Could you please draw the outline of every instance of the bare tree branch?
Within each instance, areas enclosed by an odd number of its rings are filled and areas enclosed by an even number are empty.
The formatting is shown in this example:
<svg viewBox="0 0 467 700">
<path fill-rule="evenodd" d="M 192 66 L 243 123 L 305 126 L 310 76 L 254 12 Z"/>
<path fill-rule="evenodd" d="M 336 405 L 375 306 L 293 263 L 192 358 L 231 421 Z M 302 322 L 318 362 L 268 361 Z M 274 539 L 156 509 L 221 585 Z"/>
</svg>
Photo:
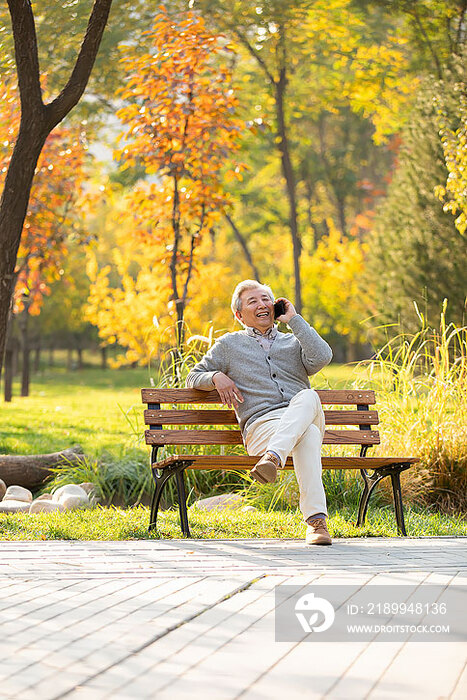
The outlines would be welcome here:
<svg viewBox="0 0 467 700">
<path fill-rule="evenodd" d="M 240 41 L 263 69 L 270 83 L 274 85 L 276 81 L 274 77 L 270 71 L 260 52 L 255 49 L 248 40 L 235 26 L 227 25 L 230 30 L 233 31 Z"/>
<path fill-rule="evenodd" d="M 55 100 L 46 106 L 50 130 L 59 123 L 78 102 L 86 87 L 92 70 L 113 0 L 95 0 L 88 24 L 87 30 L 78 57 L 71 75 L 67 83 Z"/>
<path fill-rule="evenodd" d="M 252 269 L 254 277 L 257 281 L 260 281 L 260 275 L 258 269 L 254 263 L 246 241 L 231 217 L 226 211 L 224 215 L 242 249 L 246 259 L 248 263 Z"/>
<path fill-rule="evenodd" d="M 412 13 L 410 13 L 414 18 L 416 23 L 419 28 L 422 35 L 431 54 L 433 59 L 436 66 L 437 73 L 439 80 L 443 80 L 443 74 L 440 61 L 438 56 L 434 48 L 422 23 L 416 8 L 415 7 Z"/>
</svg>

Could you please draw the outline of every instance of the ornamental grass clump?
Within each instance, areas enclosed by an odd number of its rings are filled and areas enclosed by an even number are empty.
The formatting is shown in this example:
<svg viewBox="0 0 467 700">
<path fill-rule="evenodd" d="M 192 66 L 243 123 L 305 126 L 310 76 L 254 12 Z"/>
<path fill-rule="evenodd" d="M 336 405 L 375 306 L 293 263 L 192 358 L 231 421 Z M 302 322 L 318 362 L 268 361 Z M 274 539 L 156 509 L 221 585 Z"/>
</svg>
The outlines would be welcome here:
<svg viewBox="0 0 467 700">
<path fill-rule="evenodd" d="M 413 335 L 401 333 L 379 350 L 373 359 L 362 364 L 371 380 L 371 384 L 378 392 L 378 407 L 381 423 L 381 445 L 372 450 L 373 455 L 419 457 L 421 462 L 404 474 L 404 491 L 408 499 L 426 506 L 435 506 L 446 512 L 466 513 L 467 509 L 467 328 L 446 323 L 447 300 L 444 301 L 439 330 L 427 327 L 420 313 L 421 329 Z"/>
<path fill-rule="evenodd" d="M 83 482 L 93 483 L 96 496 L 103 505 L 136 506 L 143 502 L 148 503 L 153 487 L 151 476 L 147 464 L 146 455 L 139 449 L 122 449 L 119 454 L 101 453 L 98 459 L 89 459 L 85 457 L 74 463 L 66 462 L 62 465 L 52 470 L 53 476 L 45 485 L 44 491 L 53 491 L 60 487 L 70 483 L 79 484 Z"/>
</svg>

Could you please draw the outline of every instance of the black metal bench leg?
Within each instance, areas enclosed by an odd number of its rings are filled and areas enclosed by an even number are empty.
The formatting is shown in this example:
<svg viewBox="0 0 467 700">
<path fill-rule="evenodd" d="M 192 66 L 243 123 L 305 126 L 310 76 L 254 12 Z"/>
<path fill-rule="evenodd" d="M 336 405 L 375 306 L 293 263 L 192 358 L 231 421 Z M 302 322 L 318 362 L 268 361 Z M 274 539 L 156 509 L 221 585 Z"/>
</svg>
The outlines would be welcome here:
<svg viewBox="0 0 467 700">
<path fill-rule="evenodd" d="M 405 525 L 402 495 L 400 479 L 400 471 L 395 471 L 390 474 L 391 478 L 393 493 L 394 504 L 396 520 L 399 534 L 407 536 Z"/>
<path fill-rule="evenodd" d="M 372 493 L 374 489 L 381 479 L 383 477 L 380 477 L 371 482 L 371 486 L 368 485 L 369 481 L 365 479 L 364 487 L 360 497 L 357 523 L 357 527 L 363 526 L 365 521 L 369 502 Z"/>
<path fill-rule="evenodd" d="M 365 520 L 366 512 L 368 505 L 368 498 L 369 490 L 368 481 L 365 473 L 361 469 L 361 474 L 364 481 L 363 489 L 360 495 L 359 503 L 358 508 L 358 514 L 356 526 L 359 527 L 363 525 Z"/>
<path fill-rule="evenodd" d="M 165 472 L 163 471 L 161 475 L 154 474 L 155 487 L 152 500 L 150 517 L 149 532 L 156 529 L 158 511 L 163 490 L 167 482 L 172 475 L 173 472 Z"/>
<path fill-rule="evenodd" d="M 186 493 L 184 479 L 184 469 L 176 472 L 176 481 L 177 487 L 178 499 L 180 518 L 181 527 L 183 535 L 188 538 L 191 538 L 191 535 L 189 527 L 186 499 Z"/>
</svg>

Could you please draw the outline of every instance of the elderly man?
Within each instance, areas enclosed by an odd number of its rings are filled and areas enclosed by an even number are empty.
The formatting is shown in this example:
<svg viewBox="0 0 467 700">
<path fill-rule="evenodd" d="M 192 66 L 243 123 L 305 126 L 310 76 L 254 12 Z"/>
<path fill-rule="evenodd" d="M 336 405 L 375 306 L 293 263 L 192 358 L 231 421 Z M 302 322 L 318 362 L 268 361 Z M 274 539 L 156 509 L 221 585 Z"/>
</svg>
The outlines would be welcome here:
<svg viewBox="0 0 467 700">
<path fill-rule="evenodd" d="M 237 285 L 232 298 L 232 310 L 237 320 L 244 326 L 244 330 L 223 335 L 187 376 L 186 386 L 202 390 L 217 390 L 222 402 L 235 410 L 248 454 L 262 456 L 250 473 L 260 483 L 272 482 L 291 453 L 300 492 L 300 508 L 307 526 L 306 544 L 332 545 L 326 525 L 326 502 L 321 473 L 321 448 L 324 431 L 324 416 L 320 400 L 316 392 L 310 388 L 308 376 L 316 373 L 331 361 L 332 353 L 331 348 L 295 309 L 289 300 L 282 298 L 285 310 L 276 320 L 287 323 L 292 333 L 279 332 L 274 323 L 274 295 L 269 287 L 253 280 L 246 280 Z"/>
</svg>

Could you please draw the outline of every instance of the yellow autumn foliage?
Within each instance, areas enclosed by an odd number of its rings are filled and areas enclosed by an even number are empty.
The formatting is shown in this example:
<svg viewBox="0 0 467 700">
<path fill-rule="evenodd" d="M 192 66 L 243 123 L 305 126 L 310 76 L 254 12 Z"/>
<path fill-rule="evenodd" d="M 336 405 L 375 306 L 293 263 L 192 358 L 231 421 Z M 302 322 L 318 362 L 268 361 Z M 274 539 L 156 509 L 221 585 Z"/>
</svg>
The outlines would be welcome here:
<svg viewBox="0 0 467 700">
<path fill-rule="evenodd" d="M 130 204 L 134 202 L 134 193 L 120 201 L 109 192 L 109 215 L 102 223 L 105 230 L 88 253 L 87 272 L 91 282 L 87 308 L 87 319 L 98 327 L 103 344 L 117 343 L 126 350 L 113 361 L 114 366 L 136 362 L 144 365 L 159 357 L 168 349 L 176 345 L 176 309 L 172 298 L 166 241 L 163 236 L 141 235 L 141 231 L 134 226 L 135 222 Z M 201 240 L 197 249 L 198 265 L 194 268 L 190 286 L 185 321 L 189 334 L 204 334 L 210 325 L 219 332 L 233 329 L 234 324 L 230 309 L 230 297 L 236 282 L 233 271 L 227 262 L 225 234 L 221 231 L 213 242 L 209 236 Z"/>
<path fill-rule="evenodd" d="M 360 285 L 364 266 L 365 245 L 355 238 L 351 239 L 342 236 L 329 219 L 330 233 L 328 237 L 321 239 L 313 255 L 303 255 L 302 265 L 303 277 L 304 317 L 322 333 L 334 332 L 348 337 L 351 342 L 362 342 L 366 337 L 361 321 L 366 316 L 363 295 Z"/>
</svg>

